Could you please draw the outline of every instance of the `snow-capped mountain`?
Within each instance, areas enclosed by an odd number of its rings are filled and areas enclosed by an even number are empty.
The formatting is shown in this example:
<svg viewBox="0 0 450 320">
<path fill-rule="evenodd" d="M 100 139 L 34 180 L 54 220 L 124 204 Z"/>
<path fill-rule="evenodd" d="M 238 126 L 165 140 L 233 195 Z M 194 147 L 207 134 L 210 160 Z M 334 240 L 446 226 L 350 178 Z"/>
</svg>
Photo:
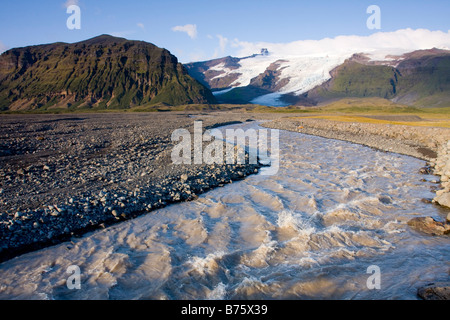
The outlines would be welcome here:
<svg viewBox="0 0 450 320">
<path fill-rule="evenodd" d="M 430 73 L 439 65 L 436 76 L 440 77 L 436 86 L 421 94 L 434 94 L 435 90 L 446 91 L 450 79 L 441 77 L 442 74 L 449 74 L 447 62 L 450 57 L 450 51 L 445 50 L 449 41 L 447 33 L 437 34 L 428 32 L 424 34 L 422 30 L 401 30 L 394 33 L 381 33 L 368 37 L 341 37 L 310 42 L 304 41 L 289 45 L 288 49 L 273 45 L 273 52 L 270 47 L 261 49 L 261 53 L 242 58 L 228 57 L 201 62 L 190 63 L 185 65 L 191 75 L 211 89 L 219 101 L 230 103 L 253 103 L 265 105 L 281 106 L 293 104 L 307 105 L 316 104 L 324 99 L 319 92 L 332 89 L 333 94 L 327 93 L 330 98 L 336 96 L 336 90 L 345 92 L 349 95 L 355 94 L 364 96 L 364 92 L 378 92 L 380 97 L 401 100 L 398 95 L 408 93 L 406 84 L 411 85 L 412 79 L 404 79 L 404 73 L 397 68 L 405 69 L 406 75 L 423 71 L 423 69 L 411 70 L 411 66 L 431 67 Z M 373 88 L 352 88 L 358 84 L 365 83 Z M 442 49 L 423 47 L 432 43 L 439 44 Z M 341 84 L 343 74 L 345 74 L 347 85 Z M 350 63 L 356 74 L 348 73 Z M 416 99 L 409 95 L 409 102 L 415 103 Z M 366 72 L 376 78 L 369 81 Z M 340 87 L 330 88 L 330 82 Z M 380 90 L 374 90 L 373 86 L 380 86 Z M 415 59 L 416 64 L 407 62 Z M 425 39 L 419 43 L 417 39 Z M 385 90 L 384 86 L 392 91 Z M 337 82 L 335 78 L 340 78 Z"/>
<path fill-rule="evenodd" d="M 213 90 L 216 98 L 220 100 L 222 95 L 229 92 L 234 88 L 255 87 L 264 89 L 249 101 L 253 103 L 272 105 L 283 105 L 284 103 L 278 100 L 280 96 L 286 94 L 298 95 L 308 91 L 330 79 L 330 71 L 334 68 L 343 63 L 348 56 L 315 55 L 311 56 L 293 56 L 287 57 L 269 54 L 256 54 L 242 59 L 229 57 L 208 61 L 206 65 L 204 62 L 187 64 L 186 66 L 191 75 L 195 77 Z"/>
<path fill-rule="evenodd" d="M 256 54 L 242 59 L 229 57 L 203 62 L 191 63 L 186 66 L 191 75 L 211 89 L 218 101 L 229 103 L 251 103 L 275 106 L 285 106 L 293 104 L 306 105 L 313 105 L 328 99 L 353 96 L 361 97 L 374 96 L 391 99 L 408 104 L 413 104 L 425 95 L 432 95 L 439 91 L 450 96 L 450 78 L 442 74 L 449 74 L 450 51 L 435 49 L 410 52 L 399 56 L 386 54 L 382 59 L 375 60 L 372 55 L 363 53 L 339 55 L 323 54 L 291 56 L 284 56 Z M 420 81 L 427 79 L 427 86 L 436 81 L 435 86 L 424 92 Z M 431 79 L 419 76 L 420 71 L 428 75 L 434 72 Z M 411 93 L 415 86 L 420 86 L 420 92 Z M 437 104 L 441 104 L 443 99 L 440 99 Z"/>
</svg>

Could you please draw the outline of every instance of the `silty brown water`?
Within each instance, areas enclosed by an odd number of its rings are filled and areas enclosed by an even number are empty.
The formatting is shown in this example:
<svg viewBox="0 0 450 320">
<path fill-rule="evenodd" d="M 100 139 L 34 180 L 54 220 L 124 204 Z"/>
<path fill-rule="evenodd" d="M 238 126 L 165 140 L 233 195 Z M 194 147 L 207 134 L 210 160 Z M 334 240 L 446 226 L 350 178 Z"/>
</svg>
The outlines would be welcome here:
<svg viewBox="0 0 450 320">
<path fill-rule="evenodd" d="M 430 282 L 449 280 L 450 242 L 448 237 L 432 237 L 412 231 L 405 223 L 414 216 L 430 216 L 442 220 L 445 212 L 439 207 L 423 203 L 421 198 L 432 198 L 431 183 L 421 181 L 425 176 L 418 173 L 424 162 L 407 156 L 377 151 L 364 146 L 290 132 L 280 131 L 280 167 L 276 175 L 256 175 L 208 192 L 194 201 L 172 205 L 140 217 L 56 246 L 20 256 L 0 264 L 0 299 L 47 299 L 346 299 L 416 299 L 417 288 Z M 68 289 L 66 283 L 69 276 L 66 269 L 72 265 L 80 266 L 81 273 L 81 289 Z M 380 289 L 371 290 L 367 287 L 368 267 L 377 265 L 381 272 Z M 227 126 L 227 128 L 260 129 L 256 123 Z"/>
</svg>

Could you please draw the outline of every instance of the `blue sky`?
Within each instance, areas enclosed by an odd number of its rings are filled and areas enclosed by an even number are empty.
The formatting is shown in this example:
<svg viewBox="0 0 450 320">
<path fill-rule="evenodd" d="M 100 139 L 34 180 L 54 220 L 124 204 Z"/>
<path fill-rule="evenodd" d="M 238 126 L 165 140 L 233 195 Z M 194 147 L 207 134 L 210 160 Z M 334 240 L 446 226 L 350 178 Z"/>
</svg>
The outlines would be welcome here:
<svg viewBox="0 0 450 320">
<path fill-rule="evenodd" d="M 421 28 L 446 32 L 450 31 L 450 1 L 446 0 L 422 1 L 417 0 L 403 1 L 359 0 L 323 1 L 279 0 L 275 1 L 259 0 L 229 0 L 225 1 L 205 0 L 157 0 L 129 0 L 125 1 L 105 0 L 52 0 L 30 1 L 2 0 L 0 14 L 0 51 L 16 47 L 61 41 L 70 43 L 80 41 L 105 33 L 132 39 L 148 41 L 158 46 L 166 48 L 178 57 L 181 62 L 204 60 L 227 55 L 236 55 L 239 51 L 238 42 L 256 42 L 287 43 L 300 40 L 317 40 L 344 35 L 368 36 L 376 32 L 388 32 L 406 28 L 417 29 Z M 66 26 L 66 21 L 70 15 L 66 13 L 66 7 L 71 2 L 77 4 L 81 10 L 81 30 L 69 30 Z M 367 6 L 377 4 L 381 10 L 381 30 L 369 30 L 366 26 L 366 20 L 371 15 L 366 13 Z"/>
</svg>

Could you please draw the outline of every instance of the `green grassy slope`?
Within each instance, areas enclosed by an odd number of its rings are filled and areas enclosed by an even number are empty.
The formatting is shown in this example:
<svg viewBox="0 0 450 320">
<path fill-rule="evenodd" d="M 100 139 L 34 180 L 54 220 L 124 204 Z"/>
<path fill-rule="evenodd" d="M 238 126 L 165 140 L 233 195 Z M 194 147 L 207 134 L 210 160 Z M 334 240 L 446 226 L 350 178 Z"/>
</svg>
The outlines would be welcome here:
<svg viewBox="0 0 450 320">
<path fill-rule="evenodd" d="M 308 92 L 308 98 L 318 103 L 348 97 L 356 97 L 360 98 L 375 97 L 390 99 L 398 103 L 416 107 L 450 107 L 450 53 L 443 53 L 438 55 L 434 54 L 405 59 L 395 67 L 380 65 L 367 65 L 352 61 L 347 61 L 332 71 L 330 80 Z"/>
<path fill-rule="evenodd" d="M 210 91 L 190 76 L 185 69 L 169 51 L 145 42 L 128 40 L 105 35 L 74 44 L 59 43 L 12 49 L 0 55 L 0 110 L 7 110 L 35 109 L 92 107 L 102 109 L 121 109 L 143 104 L 164 102 L 172 105 L 192 103 L 211 103 L 216 101 Z"/>
<path fill-rule="evenodd" d="M 396 94 L 399 75 L 398 71 L 394 67 L 364 65 L 356 62 L 348 61 L 336 68 L 332 73 L 332 79 L 326 83 L 312 90 L 308 93 L 308 97 L 320 101 L 339 98 L 350 97 L 379 97 L 387 99 L 393 98 Z"/>
</svg>

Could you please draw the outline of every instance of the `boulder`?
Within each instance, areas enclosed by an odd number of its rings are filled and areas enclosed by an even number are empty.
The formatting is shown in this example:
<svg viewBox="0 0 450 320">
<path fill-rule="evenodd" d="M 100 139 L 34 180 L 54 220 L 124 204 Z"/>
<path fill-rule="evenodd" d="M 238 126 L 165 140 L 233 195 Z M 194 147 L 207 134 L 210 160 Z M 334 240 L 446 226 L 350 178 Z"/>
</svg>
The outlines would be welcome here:
<svg viewBox="0 0 450 320">
<path fill-rule="evenodd" d="M 434 198 L 435 202 L 436 202 L 442 206 L 444 206 L 450 208 L 450 193 L 446 192 L 440 194 Z"/>
<path fill-rule="evenodd" d="M 441 222 L 437 221 L 430 217 L 417 217 L 408 221 L 408 225 L 415 230 L 428 234 L 433 235 L 442 235 L 450 233 L 450 224 L 445 224 Z"/>
<path fill-rule="evenodd" d="M 419 297 L 425 300 L 450 300 L 450 283 L 441 283 L 439 284 L 431 284 L 427 286 L 419 288 L 417 293 Z"/>
</svg>

